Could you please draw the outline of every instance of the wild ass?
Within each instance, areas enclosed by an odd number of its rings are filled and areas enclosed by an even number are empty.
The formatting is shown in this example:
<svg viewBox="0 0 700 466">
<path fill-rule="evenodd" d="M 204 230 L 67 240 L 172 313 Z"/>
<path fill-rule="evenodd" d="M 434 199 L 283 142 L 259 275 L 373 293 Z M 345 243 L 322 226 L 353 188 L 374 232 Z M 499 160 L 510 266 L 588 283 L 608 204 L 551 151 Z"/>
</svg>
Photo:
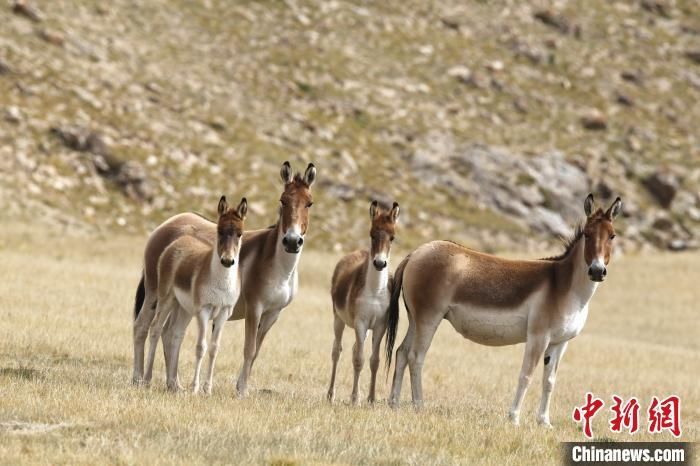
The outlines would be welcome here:
<svg viewBox="0 0 700 466">
<path fill-rule="evenodd" d="M 353 350 L 354 377 L 352 395 L 352 403 L 357 405 L 359 401 L 358 381 L 364 362 L 363 350 L 367 331 L 372 329 L 372 354 L 370 359 L 371 377 L 368 402 L 372 403 L 375 399 L 376 374 L 379 366 L 380 350 L 381 341 L 386 331 L 391 279 L 388 267 L 388 263 L 391 245 L 394 239 L 396 223 L 399 215 L 399 205 L 395 202 L 389 212 L 379 208 L 376 200 L 370 204 L 370 248 L 356 251 L 343 257 L 336 266 L 332 279 L 331 293 L 333 304 L 335 339 L 332 352 L 332 372 L 327 398 L 332 402 L 335 396 L 335 383 L 337 364 L 342 348 L 342 336 L 346 325 L 354 329 L 356 339 Z"/>
<path fill-rule="evenodd" d="M 587 218 L 583 227 L 577 228 L 564 253 L 557 257 L 541 260 L 510 260 L 474 251 L 451 242 L 435 241 L 422 245 L 403 260 L 397 268 L 390 305 L 387 344 L 387 357 L 390 361 L 398 319 L 398 301 L 402 288 L 409 321 L 407 335 L 397 351 L 390 404 L 396 406 L 399 402 L 403 376 L 407 362 L 410 370 L 413 404 L 422 406 L 422 369 L 425 356 L 438 325 L 446 318 L 460 334 L 477 343 L 493 346 L 510 345 L 525 342 L 525 352 L 515 398 L 509 413 L 510 420 L 517 425 L 523 399 L 539 359 L 544 356 L 543 389 L 537 422 L 550 427 L 549 407 L 559 363 L 569 341 L 580 333 L 586 321 L 589 303 L 599 283 L 605 279 L 615 236 L 612 222 L 621 210 L 621 201 L 618 197 L 606 212 L 595 208 L 593 196 L 589 195 L 583 204 Z"/>
<path fill-rule="evenodd" d="M 157 267 L 158 284 L 156 313 L 150 327 L 150 345 L 144 381 L 150 383 L 156 349 L 165 321 L 169 316 L 173 322 L 174 336 L 164 351 L 168 354 L 170 363 L 167 376 L 167 385 L 170 390 L 178 390 L 177 370 L 182 337 L 193 316 L 197 316 L 198 332 L 195 366 L 192 389 L 195 394 L 199 391 L 202 360 L 207 349 L 206 328 L 209 321 L 213 319 L 213 326 L 208 370 L 203 389 L 204 393 L 211 393 L 215 360 L 217 356 L 224 324 L 231 315 L 240 293 L 241 283 L 238 261 L 244 222 L 247 212 L 247 201 L 244 197 L 236 209 L 229 209 L 226 199 L 223 195 L 219 201 L 215 243 L 211 245 L 191 236 L 181 236 L 170 244 L 161 255 Z"/>
<path fill-rule="evenodd" d="M 245 319 L 244 360 L 236 386 L 240 396 L 247 393 L 247 381 L 263 340 L 278 317 L 281 310 L 289 304 L 295 295 L 298 287 L 297 268 L 309 221 L 312 202 L 311 187 L 316 178 L 316 170 L 313 164 L 309 164 L 304 174 L 294 174 L 288 161 L 283 163 L 280 172 L 284 187 L 281 197 L 277 223 L 269 228 L 244 232 L 240 252 L 241 295 L 229 320 Z M 157 263 L 165 248 L 178 238 L 184 236 L 192 236 L 210 244 L 214 243 L 216 236 L 216 224 L 194 213 L 182 213 L 171 218 L 159 226 L 149 237 L 145 250 L 143 275 L 137 289 L 135 307 L 134 336 L 134 383 L 141 383 L 143 376 L 144 344 L 157 300 Z M 165 347 L 169 347 L 172 337 L 182 338 L 179 334 L 173 335 L 173 319 L 167 319 L 162 336 Z M 169 354 L 165 352 L 166 372 L 169 366 Z"/>
</svg>

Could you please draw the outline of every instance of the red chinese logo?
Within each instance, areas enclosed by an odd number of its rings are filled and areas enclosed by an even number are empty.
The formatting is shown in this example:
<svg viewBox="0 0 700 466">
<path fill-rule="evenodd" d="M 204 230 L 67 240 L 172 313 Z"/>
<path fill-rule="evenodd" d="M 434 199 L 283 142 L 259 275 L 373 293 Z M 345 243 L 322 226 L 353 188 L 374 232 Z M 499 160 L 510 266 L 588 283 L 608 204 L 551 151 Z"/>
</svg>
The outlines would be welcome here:
<svg viewBox="0 0 700 466">
<path fill-rule="evenodd" d="M 679 437 L 681 433 L 680 424 L 680 397 L 673 395 L 660 401 L 655 395 L 652 400 L 648 410 L 649 430 L 650 433 L 657 433 L 668 429 L 675 437 Z"/>
<path fill-rule="evenodd" d="M 680 437 L 681 431 L 680 398 L 674 394 L 662 400 L 653 395 L 647 411 L 648 419 L 648 433 L 660 433 L 666 430 L 676 437 Z M 626 429 L 632 435 L 639 430 L 640 405 L 637 397 L 631 397 L 626 403 L 620 396 L 612 395 L 613 403 L 611 410 L 613 417 L 609 421 L 610 431 L 619 433 Z M 592 427 L 592 419 L 604 405 L 604 401 L 588 391 L 584 405 L 575 408 L 573 412 L 573 420 L 578 423 L 583 423 L 583 430 L 585 437 L 593 438 Z"/>
<path fill-rule="evenodd" d="M 580 408 L 576 407 L 573 413 L 573 419 L 577 422 L 584 422 L 584 434 L 590 439 L 592 436 L 591 420 L 595 415 L 604 405 L 603 400 L 595 397 L 589 391 L 586 395 L 586 404 Z"/>
<path fill-rule="evenodd" d="M 616 395 L 613 395 L 613 400 L 615 403 L 611 409 L 616 416 L 610 421 L 610 428 L 612 432 L 621 432 L 623 428 L 628 429 L 630 434 L 634 434 L 639 428 L 639 404 L 637 398 L 633 397 L 623 406 L 623 399 Z"/>
</svg>

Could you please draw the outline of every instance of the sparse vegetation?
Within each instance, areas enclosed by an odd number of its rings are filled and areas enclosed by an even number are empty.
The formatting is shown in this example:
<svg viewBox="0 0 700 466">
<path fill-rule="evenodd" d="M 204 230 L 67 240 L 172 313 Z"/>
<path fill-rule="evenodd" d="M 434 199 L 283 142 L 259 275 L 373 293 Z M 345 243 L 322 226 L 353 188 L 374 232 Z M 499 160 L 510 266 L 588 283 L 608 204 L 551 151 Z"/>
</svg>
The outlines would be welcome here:
<svg viewBox="0 0 700 466">
<path fill-rule="evenodd" d="M 388 387 L 380 377 L 377 406 L 350 407 L 352 335 L 347 331 L 338 374 L 338 401 L 332 407 L 325 402 L 333 334 L 328 285 L 336 256 L 308 249 L 302 258 L 299 295 L 271 331 L 253 372 L 250 398 L 235 399 L 233 382 L 242 360 L 243 324 L 239 321 L 227 324 L 217 368 L 219 376 L 212 396 L 175 395 L 165 392 L 161 351 L 157 359 L 157 375 L 150 389 L 131 387 L 131 308 L 144 238 L 113 236 L 90 240 L 51 234 L 49 249 L 45 231 L 9 223 L 0 238 L 0 320 L 0 459 L 3 464 L 201 464 L 214 462 L 244 464 L 453 464 L 532 465 L 559 464 L 560 442 L 584 438 L 570 414 L 588 390 L 609 401 L 611 395 L 638 396 L 643 405 L 653 395 L 678 394 L 682 400 L 683 441 L 698 441 L 700 427 L 698 373 L 700 369 L 700 343 L 697 338 L 695 285 L 700 278 L 697 254 L 630 256 L 613 261 L 609 278 L 593 299 L 589 321 L 582 335 L 573 341 L 562 363 L 552 404 L 554 431 L 541 428 L 534 423 L 540 388 L 539 375 L 526 398 L 520 429 L 509 425 L 505 414 L 514 392 L 523 346 L 488 348 L 466 341 L 444 322 L 426 358 L 424 374 L 425 409 L 417 413 L 410 405 L 409 381 L 405 382 L 402 407 L 394 412 L 385 405 Z M 669 434 L 612 435 L 607 427 L 607 411 L 596 416 L 593 430 L 599 438 L 629 440 L 672 440 Z M 181 358 L 183 381 L 192 375 L 194 326 L 190 327 Z M 361 387 L 365 396 L 369 371 L 364 371 Z M 406 333 L 404 311 L 398 337 Z M 395 251 L 394 265 L 403 252 Z"/>
<path fill-rule="evenodd" d="M 361 229 L 353 219 L 362 213 L 369 197 L 398 198 L 405 207 L 404 238 L 420 241 L 437 234 L 493 249 L 524 247 L 515 234 L 498 231 L 517 232 L 523 222 L 500 205 L 480 205 L 471 197 L 452 198 L 452 186 L 428 186 L 409 168 L 418 150 L 434 160 L 473 144 L 506 149 L 517 159 L 557 150 L 587 174 L 587 189 L 622 194 L 631 228 L 624 247 L 647 242 L 663 248 L 678 238 L 689 248 L 697 246 L 700 209 L 697 188 L 700 177 L 697 106 L 689 105 L 700 97 L 700 69 L 694 59 L 699 25 L 693 0 L 661 1 L 658 8 L 639 2 L 580 1 L 563 4 L 501 0 L 493 2 L 335 2 L 320 4 L 306 0 L 281 2 L 153 1 L 135 8 L 126 0 L 105 3 L 31 0 L 41 10 L 42 23 L 35 23 L 6 6 L 0 9 L 0 70 L 0 112 L 10 111 L 12 121 L 0 135 L 0 187 L 22 196 L 2 196 L 2 206 L 15 214 L 35 202 L 48 206 L 63 224 L 143 233 L 174 212 L 197 209 L 225 191 L 247 195 L 255 204 L 251 224 L 274 213 L 274 176 L 281 161 L 291 159 L 297 167 L 313 160 L 325 185 L 316 194 L 319 217 L 314 239 L 338 250 L 355 246 L 354 240 L 333 238 L 329 231 L 353 231 L 347 238 L 360 237 Z M 102 133 L 116 157 L 143 165 L 156 195 L 151 203 L 130 198 L 95 172 L 91 156 L 69 150 L 48 129 L 65 125 L 78 125 Z M 668 233 L 649 229 L 662 210 L 639 181 L 655 170 L 670 170 L 678 180 L 679 195 L 670 208 L 682 218 Z M 606 130 L 590 132 L 581 125 L 581 117 L 593 109 L 605 118 Z M 436 232 L 417 219 L 419 211 L 434 211 L 443 218 Z M 355 190 L 340 201 L 334 188 L 348 182 Z M 424 144 L 435 134 L 455 143 L 451 146 Z M 119 215 L 105 223 L 97 221 L 98 214 L 119 209 Z M 42 38 L 39 29 L 61 37 L 61 46 Z M 461 171 L 459 166 L 436 164 L 434 171 Z M 545 235 L 525 246 L 538 248 L 550 237 Z M 482 222 L 485 209 L 496 223 Z"/>
<path fill-rule="evenodd" d="M 700 248 L 700 105 L 698 0 L 529 2 L 436 0 L 337 1 L 113 0 L 28 0 L 0 5 L 0 370 L 0 464 L 66 464 L 427 464 L 541 465 L 559 463 L 560 441 L 583 439 L 570 414 L 588 390 L 603 398 L 679 394 L 683 401 L 683 441 L 700 439 L 700 344 L 697 333 L 698 254 L 634 254 L 633 250 Z M 330 273 L 340 254 L 367 243 L 367 200 L 400 201 L 402 211 L 392 267 L 411 249 L 429 239 L 451 239 L 489 251 L 535 250 L 544 257 L 557 232 L 581 218 L 583 197 L 591 189 L 604 199 L 622 194 L 624 207 L 617 240 L 624 257 L 615 257 L 608 280 L 594 298 L 586 330 L 570 345 L 558 377 L 552 408 L 553 431 L 538 428 L 534 421 L 537 381 L 527 396 L 520 429 L 508 424 L 505 413 L 513 396 L 523 347 L 487 348 L 465 341 L 444 322 L 428 354 L 424 372 L 425 409 L 416 413 L 409 404 L 408 380 L 404 385 L 404 403 L 397 412 L 384 405 L 388 387 L 379 387 L 377 406 L 349 407 L 352 336 L 347 332 L 340 364 L 336 405 L 325 403 L 333 335 L 329 293 Z M 272 224 L 277 211 L 279 164 L 286 159 L 299 171 L 311 160 L 319 167 L 311 222 L 301 266 L 301 289 L 268 337 L 253 371 L 251 397 L 235 400 L 232 382 L 242 361 L 243 323 L 227 323 L 213 397 L 165 393 L 161 351 L 151 389 L 131 387 L 133 299 L 146 232 L 177 212 L 206 210 L 222 193 L 250 200 L 250 228 Z M 593 427 L 601 439 L 672 440 L 668 435 L 611 435 L 602 412 Z M 182 381 L 192 374 L 191 334 L 181 356 Z M 60 135 L 69 128 L 92 140 L 68 143 Z M 99 168 L 106 158 L 126 171 Z M 399 339 L 406 331 L 403 312 Z"/>
</svg>

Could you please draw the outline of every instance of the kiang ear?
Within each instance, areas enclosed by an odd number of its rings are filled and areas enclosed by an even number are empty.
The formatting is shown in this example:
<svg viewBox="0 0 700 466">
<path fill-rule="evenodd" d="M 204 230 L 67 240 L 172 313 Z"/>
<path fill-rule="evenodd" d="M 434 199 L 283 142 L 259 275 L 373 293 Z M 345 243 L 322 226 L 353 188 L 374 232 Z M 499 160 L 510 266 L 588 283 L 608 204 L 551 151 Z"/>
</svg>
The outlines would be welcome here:
<svg viewBox="0 0 700 466">
<path fill-rule="evenodd" d="M 370 219 L 374 219 L 376 217 L 378 208 L 378 202 L 375 200 L 373 200 L 370 205 L 369 213 L 370 215 Z"/>
<path fill-rule="evenodd" d="M 243 220 L 244 220 L 247 214 L 248 208 L 247 198 L 243 197 L 240 202 L 236 210 L 239 217 Z"/>
<path fill-rule="evenodd" d="M 290 163 L 287 161 L 285 161 L 282 166 L 280 171 L 280 175 L 282 180 L 285 184 L 291 183 L 293 179 L 293 171 L 292 171 Z"/>
<path fill-rule="evenodd" d="M 607 218 L 611 221 L 615 219 L 619 214 L 621 212 L 622 206 L 621 198 L 617 197 L 616 199 L 610 207 L 606 212 L 605 214 Z"/>
<path fill-rule="evenodd" d="M 394 202 L 392 208 L 390 212 L 390 216 L 392 220 L 392 222 L 396 223 L 398 219 L 400 210 L 399 208 L 399 204 L 396 202 Z"/>
<path fill-rule="evenodd" d="M 590 217 L 593 212 L 595 211 L 595 204 L 594 200 L 593 195 L 594 194 L 590 193 L 589 194 L 585 200 L 584 205 L 584 210 L 587 217 Z"/>
<path fill-rule="evenodd" d="M 219 216 L 222 216 L 228 209 L 228 204 L 225 196 L 222 195 L 219 202 L 217 211 Z"/>
<path fill-rule="evenodd" d="M 306 185 L 310 187 L 314 182 L 316 178 L 316 169 L 313 163 L 309 163 L 305 172 L 303 180 Z"/>
</svg>

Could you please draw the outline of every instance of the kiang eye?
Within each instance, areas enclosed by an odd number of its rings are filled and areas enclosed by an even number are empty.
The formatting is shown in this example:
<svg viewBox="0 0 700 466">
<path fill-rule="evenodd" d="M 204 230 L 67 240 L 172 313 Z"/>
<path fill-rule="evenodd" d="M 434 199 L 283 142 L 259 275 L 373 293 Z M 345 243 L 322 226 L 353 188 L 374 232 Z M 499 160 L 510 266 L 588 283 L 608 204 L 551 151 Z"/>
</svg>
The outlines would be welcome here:
<svg viewBox="0 0 700 466">
<path fill-rule="evenodd" d="M 306 206 L 306 208 L 310 208 L 313 204 L 313 202 L 309 202 Z"/>
<path fill-rule="evenodd" d="M 391 236 L 390 239 L 391 242 L 393 242 L 395 238 L 394 236 Z"/>
<path fill-rule="evenodd" d="M 613 240 L 616 236 L 615 234 L 611 234 L 609 238 L 611 240 Z"/>
<path fill-rule="evenodd" d="M 287 206 L 287 204 L 286 200 L 282 199 L 280 199 L 280 202 L 282 206 Z"/>
</svg>

